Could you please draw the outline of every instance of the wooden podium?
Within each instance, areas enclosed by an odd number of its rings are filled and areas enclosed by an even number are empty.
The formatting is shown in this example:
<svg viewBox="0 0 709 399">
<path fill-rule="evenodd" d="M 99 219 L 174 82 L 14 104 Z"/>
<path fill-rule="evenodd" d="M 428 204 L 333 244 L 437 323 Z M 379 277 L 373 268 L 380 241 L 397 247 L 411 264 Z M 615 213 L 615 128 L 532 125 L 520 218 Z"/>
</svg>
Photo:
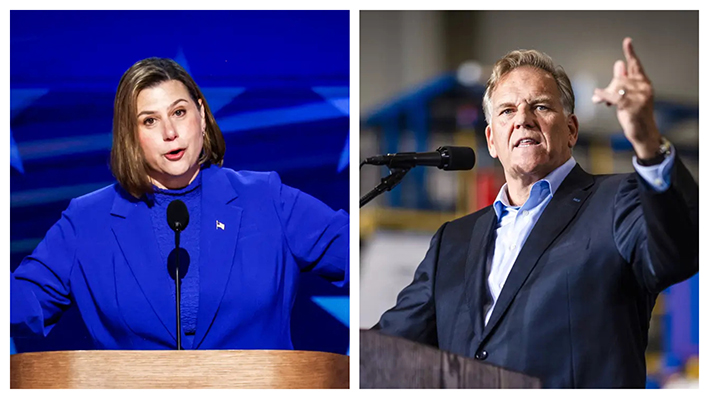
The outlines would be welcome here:
<svg viewBox="0 0 709 399">
<path fill-rule="evenodd" d="M 484 362 L 457 355 L 401 338 L 385 335 L 375 331 L 360 330 L 360 388 L 541 388 L 541 383 L 539 379 L 491 365 Z"/>
<path fill-rule="evenodd" d="M 66 351 L 25 353 L 12 355 L 10 367 L 11 377 L 10 388 L 349 388 L 349 356 L 330 353 L 305 351 L 265 350 L 114 351 L 104 350 L 100 351 Z"/>
</svg>

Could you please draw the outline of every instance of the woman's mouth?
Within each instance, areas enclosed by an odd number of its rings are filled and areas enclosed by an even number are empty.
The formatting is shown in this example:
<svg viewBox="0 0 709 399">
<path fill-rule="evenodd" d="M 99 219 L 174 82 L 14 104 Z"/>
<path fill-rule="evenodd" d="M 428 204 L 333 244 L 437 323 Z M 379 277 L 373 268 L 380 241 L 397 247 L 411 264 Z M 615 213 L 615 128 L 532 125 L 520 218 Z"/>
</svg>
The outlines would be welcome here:
<svg viewBox="0 0 709 399">
<path fill-rule="evenodd" d="M 164 155 L 168 160 L 172 161 L 176 161 L 181 159 L 185 152 L 185 149 L 177 149 L 175 150 L 170 152 Z"/>
</svg>

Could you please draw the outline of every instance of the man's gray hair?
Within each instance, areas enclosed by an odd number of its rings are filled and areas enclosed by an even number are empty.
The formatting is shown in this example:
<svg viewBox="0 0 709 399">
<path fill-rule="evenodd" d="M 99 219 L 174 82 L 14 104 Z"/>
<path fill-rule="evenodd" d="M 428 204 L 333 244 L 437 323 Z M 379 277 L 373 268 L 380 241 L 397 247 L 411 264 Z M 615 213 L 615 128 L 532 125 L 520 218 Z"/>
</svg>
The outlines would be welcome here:
<svg viewBox="0 0 709 399">
<path fill-rule="evenodd" d="M 559 65 L 555 65 L 551 57 L 544 53 L 536 50 L 516 50 L 510 52 L 495 63 L 492 73 L 486 84 L 486 90 L 483 99 L 483 106 L 486 122 L 491 124 L 492 109 L 491 98 L 492 94 L 500 80 L 508 73 L 517 68 L 524 66 L 529 66 L 537 68 L 550 73 L 556 82 L 561 94 L 561 102 L 566 114 L 569 115 L 574 112 L 575 103 L 575 99 L 571 83 L 563 68 Z"/>
</svg>

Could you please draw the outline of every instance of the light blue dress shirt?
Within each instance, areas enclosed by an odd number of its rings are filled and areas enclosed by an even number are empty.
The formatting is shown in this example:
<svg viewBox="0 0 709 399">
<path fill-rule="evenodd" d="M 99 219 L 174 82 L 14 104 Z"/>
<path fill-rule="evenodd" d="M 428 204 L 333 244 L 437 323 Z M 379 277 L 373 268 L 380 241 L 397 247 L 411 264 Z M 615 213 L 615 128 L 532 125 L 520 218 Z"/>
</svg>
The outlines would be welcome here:
<svg viewBox="0 0 709 399">
<path fill-rule="evenodd" d="M 511 206 L 507 194 L 507 182 L 502 186 L 493 205 L 497 220 L 495 244 L 491 254 L 488 254 L 488 276 L 487 283 L 489 296 L 485 311 L 485 325 L 487 325 L 505 282 L 528 236 L 544 210 L 561 184 L 577 163 L 572 156 L 569 160 L 542 179 L 533 184 L 527 201 L 522 206 Z M 661 164 L 653 166 L 642 166 L 637 163 L 637 158 L 633 156 L 633 166 L 640 176 L 656 191 L 663 192 L 669 188 L 671 171 L 675 156 L 675 150 L 672 146 L 670 154 Z"/>
</svg>

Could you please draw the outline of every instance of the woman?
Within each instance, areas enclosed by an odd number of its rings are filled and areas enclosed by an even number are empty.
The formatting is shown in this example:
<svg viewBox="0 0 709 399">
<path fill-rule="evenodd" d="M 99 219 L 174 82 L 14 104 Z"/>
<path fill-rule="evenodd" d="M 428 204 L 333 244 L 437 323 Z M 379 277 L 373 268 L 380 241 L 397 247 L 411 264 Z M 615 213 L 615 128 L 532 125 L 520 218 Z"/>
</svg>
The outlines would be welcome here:
<svg viewBox="0 0 709 399">
<path fill-rule="evenodd" d="M 167 224 L 166 209 L 171 200 L 181 199 L 189 210 L 189 221 L 180 238 L 181 312 L 181 344 L 184 349 L 291 349 L 290 318 L 300 271 L 313 271 L 341 287 L 349 283 L 349 216 L 343 211 L 335 212 L 315 198 L 282 184 L 277 173 L 235 171 L 221 167 L 225 150 L 224 138 L 197 84 L 177 63 L 168 59 L 151 58 L 137 62 L 122 76 L 115 99 L 111 169 L 118 183 L 74 199 L 42 241 L 11 276 L 11 335 L 47 335 L 66 308 L 75 303 L 98 349 L 175 349 L 177 340 L 174 272 L 175 248 L 174 233 Z"/>
</svg>

